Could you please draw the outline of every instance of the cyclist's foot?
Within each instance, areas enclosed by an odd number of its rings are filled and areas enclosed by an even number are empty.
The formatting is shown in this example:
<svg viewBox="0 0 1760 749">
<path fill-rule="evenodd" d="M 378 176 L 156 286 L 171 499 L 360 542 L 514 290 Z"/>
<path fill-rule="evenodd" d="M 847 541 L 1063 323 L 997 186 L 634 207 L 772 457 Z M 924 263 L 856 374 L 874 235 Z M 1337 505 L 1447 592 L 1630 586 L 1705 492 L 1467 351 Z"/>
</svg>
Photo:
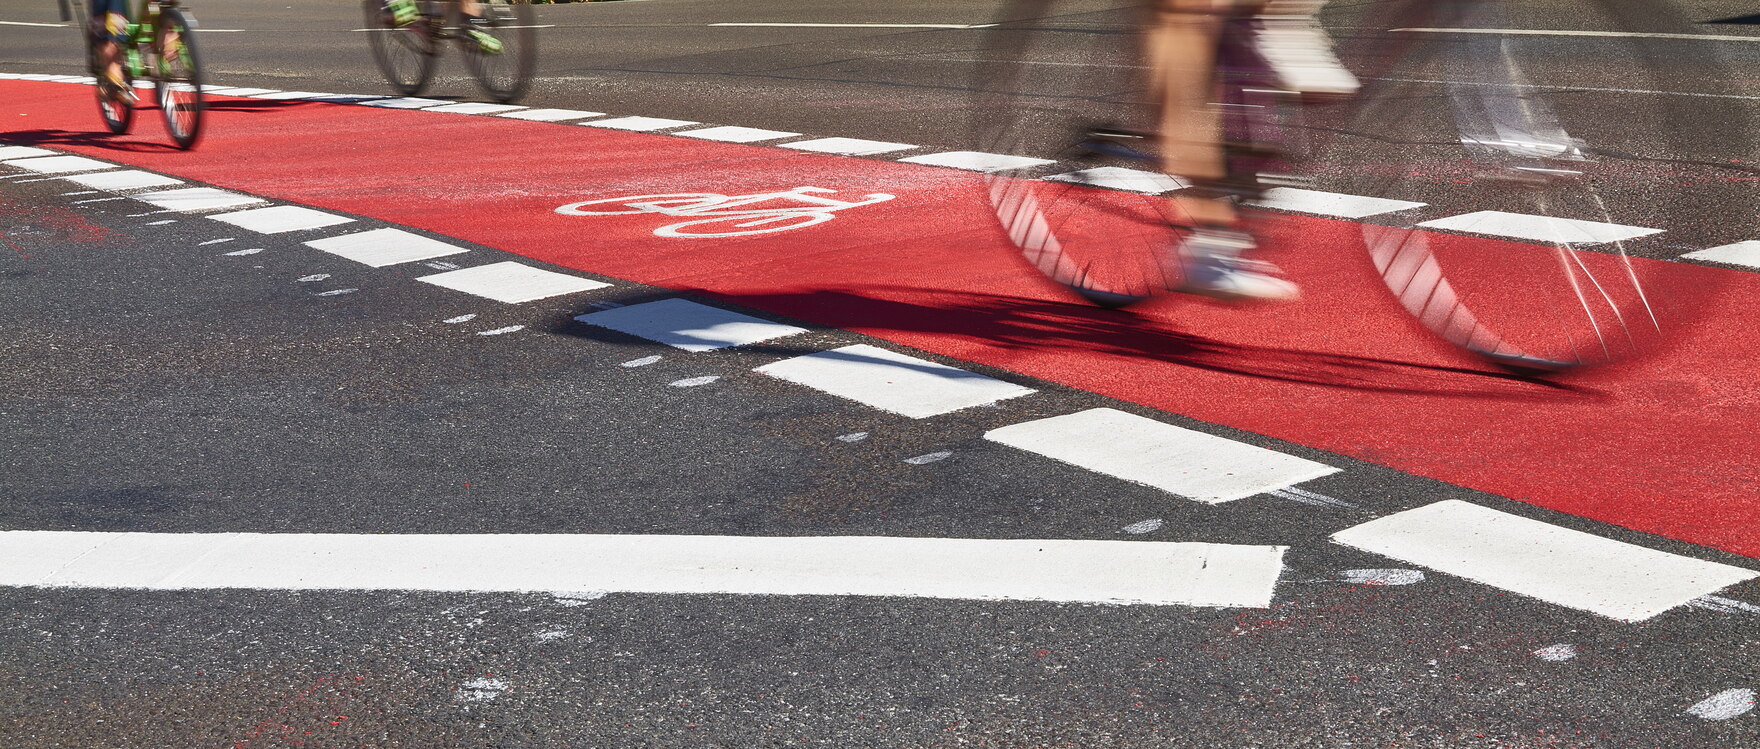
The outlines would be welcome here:
<svg viewBox="0 0 1760 749">
<path fill-rule="evenodd" d="M 119 66 L 113 66 L 112 69 L 106 71 L 101 81 L 101 87 L 107 97 L 113 100 L 132 105 L 137 101 L 134 89 L 123 75 Z"/>
<path fill-rule="evenodd" d="M 1210 227 L 1197 227 L 1190 230 L 1178 251 L 1182 283 L 1169 290 L 1228 301 L 1288 301 L 1300 297 L 1296 285 L 1277 276 L 1278 269 L 1270 263 L 1245 258 L 1244 254 L 1255 246 L 1251 236 L 1238 230 Z"/>
<path fill-rule="evenodd" d="M 415 0 L 388 0 L 385 7 L 390 16 L 393 25 L 398 27 L 410 25 L 420 16 Z"/>
<path fill-rule="evenodd" d="M 1285 89 L 1316 97 L 1340 97 L 1352 95 L 1361 87 L 1357 78 L 1343 66 L 1333 51 L 1329 37 L 1312 16 L 1304 15 L 1262 16 L 1256 35 L 1257 48 Z"/>
<path fill-rule="evenodd" d="M 466 35 L 476 46 L 479 53 L 493 55 L 500 54 L 503 50 L 503 43 L 484 29 L 489 28 L 489 22 L 484 18 L 476 16 L 466 16 Z"/>
</svg>

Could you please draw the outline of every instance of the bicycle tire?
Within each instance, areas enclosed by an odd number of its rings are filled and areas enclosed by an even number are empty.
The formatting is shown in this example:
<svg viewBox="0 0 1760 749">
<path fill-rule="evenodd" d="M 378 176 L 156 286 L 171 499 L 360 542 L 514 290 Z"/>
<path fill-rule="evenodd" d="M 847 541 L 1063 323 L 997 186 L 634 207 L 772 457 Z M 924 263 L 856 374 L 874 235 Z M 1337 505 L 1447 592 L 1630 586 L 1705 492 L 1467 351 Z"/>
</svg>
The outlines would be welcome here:
<svg viewBox="0 0 1760 749">
<path fill-rule="evenodd" d="M 371 30 L 367 34 L 374 59 L 384 78 L 395 92 L 403 96 L 417 96 L 425 90 L 431 80 L 439 50 L 433 36 L 437 24 L 427 0 L 416 0 L 423 11 L 413 23 L 397 26 L 384 0 L 363 0 L 364 27 Z"/>
<path fill-rule="evenodd" d="M 985 196 L 1007 239 L 1028 267 L 1091 304 L 1111 308 L 1128 306 L 1177 286 L 1178 266 L 1169 260 L 1181 237 L 1175 226 L 1188 223 L 1164 194 L 1183 185 L 1160 173 L 1152 138 L 1136 135 L 1156 129 L 1138 50 L 1140 3 L 1123 0 L 1096 3 L 1071 0 L 1013 0 L 984 32 L 972 109 L 974 137 L 981 151 L 1017 158 L 985 173 Z M 1055 168 L 1074 162 L 1082 167 L 1073 171 Z"/>
<path fill-rule="evenodd" d="M 1378 39 L 1398 53 L 1368 56 L 1367 84 L 1320 166 L 1340 192 L 1425 204 L 1367 220 L 1361 235 L 1376 273 L 1403 310 L 1431 334 L 1492 364 L 1526 374 L 1561 373 L 1629 360 L 1657 352 L 1691 325 L 1716 294 L 1716 278 L 1668 260 L 1699 230 L 1683 224 L 1691 210 L 1667 211 L 1653 186 L 1667 183 L 1674 203 L 1694 206 L 1716 191 L 1728 202 L 1731 188 L 1706 153 L 1687 139 L 1696 103 L 1716 100 L 1729 77 L 1706 42 L 1670 40 L 1646 35 L 1693 30 L 1689 22 L 1665 3 L 1602 0 L 1598 35 L 1543 42 L 1517 35 L 1489 41 L 1484 34 L 1441 34 L 1394 41 L 1397 32 L 1364 32 L 1365 19 L 1344 21 L 1362 41 Z M 1374 28 L 1512 28 L 1504 22 L 1472 17 L 1491 6 L 1459 7 L 1451 23 L 1380 22 Z M 1556 56 L 1562 48 L 1575 63 L 1559 83 L 1527 79 L 1540 55 Z M 1513 63 L 1480 69 L 1482 78 L 1463 80 L 1443 74 L 1463 70 L 1463 54 L 1472 60 L 1503 59 Z M 1746 132 L 1742 112 L 1726 107 L 1716 113 L 1727 132 Z M 1641 96 L 1613 91 L 1691 91 L 1690 97 Z M 1696 188 L 1697 181 L 1722 183 L 1714 192 Z M 1445 95 L 1454 106 L 1435 105 Z"/>
<path fill-rule="evenodd" d="M 89 15 L 86 19 L 85 41 L 86 45 L 88 70 L 96 80 L 93 86 L 100 117 L 111 134 L 124 134 L 128 132 L 133 122 L 135 105 L 132 100 L 116 96 L 105 81 L 105 66 L 99 47 L 100 42 L 99 21 Z M 133 79 L 128 64 L 122 64 L 122 75 L 124 84 L 132 87 Z M 120 54 L 126 55 L 126 50 L 119 50 Z"/>
<path fill-rule="evenodd" d="M 493 37 L 502 45 L 499 53 L 487 53 L 467 35 L 461 35 L 460 41 L 467 66 L 486 95 L 498 103 L 509 103 L 519 100 L 529 89 L 534 74 L 537 52 L 537 37 L 534 11 L 528 0 L 482 0 L 484 24 L 474 28 Z"/>
<path fill-rule="evenodd" d="M 200 138 L 205 117 L 204 78 L 199 49 L 190 20 L 178 7 L 165 7 L 160 10 L 153 41 L 154 69 L 156 98 L 167 129 L 175 144 L 183 150 L 191 149 Z"/>
</svg>

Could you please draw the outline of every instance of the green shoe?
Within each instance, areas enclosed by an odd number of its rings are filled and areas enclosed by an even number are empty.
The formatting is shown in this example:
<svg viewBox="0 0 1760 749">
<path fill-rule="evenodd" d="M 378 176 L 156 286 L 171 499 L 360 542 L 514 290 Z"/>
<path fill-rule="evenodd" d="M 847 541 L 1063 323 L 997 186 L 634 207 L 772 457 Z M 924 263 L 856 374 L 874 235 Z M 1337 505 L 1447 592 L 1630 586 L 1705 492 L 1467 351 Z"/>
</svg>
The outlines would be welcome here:
<svg viewBox="0 0 1760 749">
<path fill-rule="evenodd" d="M 475 43 L 480 54 L 497 55 L 503 52 L 504 47 L 501 41 L 487 32 L 474 28 L 469 28 L 466 32 L 467 36 Z"/>
<path fill-rule="evenodd" d="M 386 9 L 391 15 L 393 24 L 397 26 L 406 26 L 414 22 L 419 14 L 415 0 L 387 0 Z"/>
</svg>

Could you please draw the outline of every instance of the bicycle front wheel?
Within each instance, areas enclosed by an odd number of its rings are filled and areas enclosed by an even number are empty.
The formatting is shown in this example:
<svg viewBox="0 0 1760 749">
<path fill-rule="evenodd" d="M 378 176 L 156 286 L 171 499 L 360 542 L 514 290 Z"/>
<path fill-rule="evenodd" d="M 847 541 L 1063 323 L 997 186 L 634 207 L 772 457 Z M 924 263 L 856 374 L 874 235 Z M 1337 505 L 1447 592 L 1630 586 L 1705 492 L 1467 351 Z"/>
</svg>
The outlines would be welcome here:
<svg viewBox="0 0 1760 749">
<path fill-rule="evenodd" d="M 375 61 L 385 79 L 395 92 L 404 96 L 417 96 L 424 90 L 430 81 L 438 52 L 434 39 L 434 22 L 427 14 L 420 14 L 410 23 L 399 25 L 387 0 L 363 0 L 364 26 Z M 416 0 L 416 6 L 426 7 L 424 0 Z"/>
<path fill-rule="evenodd" d="M 124 63 L 121 67 L 123 85 L 131 88 L 119 91 L 107 81 L 106 70 L 108 66 L 102 51 L 103 46 L 108 40 L 108 35 L 104 32 L 102 19 L 88 19 L 85 36 L 88 70 L 96 79 L 94 91 L 100 116 L 108 131 L 114 134 L 124 134 L 130 129 L 134 114 L 134 102 L 132 94 L 133 79 L 128 65 Z M 126 54 L 126 50 L 118 49 L 117 54 L 121 56 Z"/>
<path fill-rule="evenodd" d="M 484 37 L 479 39 L 470 32 L 461 37 L 467 66 L 485 93 L 496 102 L 509 103 L 520 99 L 528 90 L 534 73 L 537 51 L 535 16 L 528 0 L 483 0 L 482 5 L 484 23 L 471 25 L 470 29 Z"/>
<path fill-rule="evenodd" d="M 1714 106 L 1728 98 L 1717 42 L 1672 36 L 1695 31 L 1665 4 L 1646 0 L 1601 0 L 1592 28 L 1553 33 L 1534 9 L 1515 3 L 1437 3 L 1438 15 L 1423 21 L 1387 17 L 1384 11 L 1338 23 L 1359 29 L 1351 35 L 1373 49 L 1346 54 L 1366 83 L 1351 120 L 1334 123 L 1338 132 L 1311 171 L 1322 189 L 1380 199 L 1360 230 L 1376 272 L 1406 312 L 1441 339 L 1510 370 L 1554 372 L 1606 364 L 1653 353 L 1690 326 L 1719 285 L 1719 274 L 1669 261 L 1686 249 L 1745 239 L 1750 217 L 1730 212 L 1715 223 L 1693 218 L 1703 205 L 1752 205 L 1752 172 L 1730 163 L 1745 156 L 1717 139 L 1694 139 L 1694 120 L 1716 120 L 1724 132 L 1746 132 L 1740 107 Z"/>
<path fill-rule="evenodd" d="M 176 145 L 183 149 L 191 149 L 200 136 L 205 112 L 202 88 L 203 77 L 198 48 L 190 21 L 179 8 L 169 7 L 160 11 L 153 47 L 157 70 L 156 91 L 158 104 L 168 131 Z"/>
<path fill-rule="evenodd" d="M 1179 241 L 1174 227 L 1185 222 L 1165 195 L 1183 184 L 1161 173 L 1153 137 L 1145 136 L 1157 126 L 1140 46 L 1140 1 L 1014 0 L 985 32 L 972 111 L 974 136 L 982 151 L 1007 156 L 988 170 L 985 182 L 988 201 L 1008 240 L 1030 268 L 1092 304 L 1119 308 L 1167 290 L 1176 271 L 1167 260 Z"/>
</svg>

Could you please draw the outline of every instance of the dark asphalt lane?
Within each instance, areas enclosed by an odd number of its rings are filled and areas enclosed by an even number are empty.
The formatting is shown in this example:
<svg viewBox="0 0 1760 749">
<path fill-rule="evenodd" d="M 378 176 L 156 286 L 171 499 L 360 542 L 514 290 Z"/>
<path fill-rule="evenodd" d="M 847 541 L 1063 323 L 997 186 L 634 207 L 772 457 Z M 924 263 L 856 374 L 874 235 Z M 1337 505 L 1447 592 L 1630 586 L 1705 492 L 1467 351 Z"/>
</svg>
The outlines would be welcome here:
<svg viewBox="0 0 1760 749">
<path fill-rule="evenodd" d="M 1451 497 L 1700 558 L 1727 560 L 1704 550 L 1627 533 L 1334 456 L 1157 413 L 1154 417 L 1341 466 L 1345 472 L 1303 485 L 1358 507 L 1321 508 L 1267 496 L 1212 507 L 1091 474 L 981 440 L 991 427 L 1100 405 L 1141 409 L 1038 382 L 1035 396 L 925 420 L 897 418 L 750 373 L 751 367 L 805 350 L 866 339 L 820 330 L 785 345 L 691 355 L 572 323 L 595 302 L 647 300 L 659 292 L 630 285 L 507 308 L 410 281 L 422 264 L 371 269 L 303 247 L 296 236 L 246 237 L 208 219 L 147 212 L 131 200 L 82 204 L 62 180 L 0 182 L 8 250 L 0 255 L 0 529 L 400 533 L 529 532 L 1194 540 L 1292 545 L 1273 608 L 1240 610 L 826 597 L 460 595 L 328 592 L 0 590 L 0 744 L 23 749 L 104 745 L 358 746 L 923 746 L 1462 747 L 1555 746 L 1760 747 L 1752 716 L 1713 722 L 1686 712 L 1711 694 L 1760 683 L 1754 614 L 1682 608 L 1640 625 L 1614 622 L 1435 574 L 1413 585 L 1354 585 L 1345 571 L 1389 566 L 1388 561 L 1325 542 L 1328 534 L 1373 517 Z M 1533 653 L 1562 643 L 1576 658 L 1553 663 Z M 902 460 L 939 449 L 954 457 L 922 466 Z M 1726 591 L 1735 599 L 1760 599 L 1759 581 Z M 1121 529 L 1152 517 L 1165 524 L 1140 536 Z M 722 379 L 691 389 L 669 383 L 706 374 Z M 857 430 L 873 436 L 852 445 L 835 438 Z"/>
</svg>

